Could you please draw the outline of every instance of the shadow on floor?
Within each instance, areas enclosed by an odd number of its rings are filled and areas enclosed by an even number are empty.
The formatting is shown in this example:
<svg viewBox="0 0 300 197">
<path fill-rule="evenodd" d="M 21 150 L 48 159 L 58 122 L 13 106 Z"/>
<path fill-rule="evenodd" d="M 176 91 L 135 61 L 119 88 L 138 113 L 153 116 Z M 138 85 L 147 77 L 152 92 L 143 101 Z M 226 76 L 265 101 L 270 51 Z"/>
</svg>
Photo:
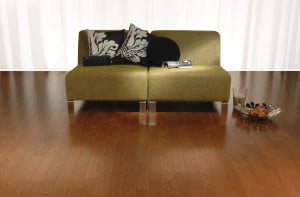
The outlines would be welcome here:
<svg viewBox="0 0 300 197">
<path fill-rule="evenodd" d="M 139 102 L 133 101 L 127 102 L 105 101 L 84 101 L 81 106 L 79 111 L 91 111 L 110 112 L 138 112 L 139 110 Z"/>
<path fill-rule="evenodd" d="M 107 101 L 86 101 L 84 102 L 83 102 L 79 110 L 80 111 L 92 111 L 113 112 L 139 112 L 139 102 L 135 101 L 126 102 L 122 101 L 123 102 L 117 101 L 119 102 L 113 101 L 115 102 Z M 215 107 L 213 102 L 157 102 L 156 105 L 156 111 L 159 112 L 212 112 L 216 114 L 217 110 Z"/>
<path fill-rule="evenodd" d="M 156 107 L 157 112 L 217 112 L 213 102 L 157 102 Z"/>
</svg>

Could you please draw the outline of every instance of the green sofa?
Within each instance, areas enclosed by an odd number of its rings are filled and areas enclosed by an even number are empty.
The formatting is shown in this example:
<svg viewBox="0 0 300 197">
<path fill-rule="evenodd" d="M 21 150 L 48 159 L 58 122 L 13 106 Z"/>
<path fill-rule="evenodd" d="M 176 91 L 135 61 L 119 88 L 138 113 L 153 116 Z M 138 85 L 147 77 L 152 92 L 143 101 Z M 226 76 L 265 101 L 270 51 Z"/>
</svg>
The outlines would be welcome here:
<svg viewBox="0 0 300 197">
<path fill-rule="evenodd" d="M 177 30 L 160 30 L 152 31 L 151 34 L 157 36 L 162 36 L 170 38 L 178 44 L 181 54 L 180 59 L 187 59 L 192 61 L 194 67 L 185 69 L 174 68 L 170 69 L 159 67 L 147 67 L 140 65 L 118 65 L 96 66 L 83 66 L 83 57 L 88 55 L 89 50 L 86 30 L 79 31 L 78 60 L 78 65 L 66 74 L 65 82 L 67 99 L 68 101 L 81 100 L 114 101 L 142 101 L 146 100 L 161 101 L 217 101 L 228 102 L 230 91 L 231 76 L 220 66 L 220 34 L 214 31 L 199 31 Z"/>
</svg>

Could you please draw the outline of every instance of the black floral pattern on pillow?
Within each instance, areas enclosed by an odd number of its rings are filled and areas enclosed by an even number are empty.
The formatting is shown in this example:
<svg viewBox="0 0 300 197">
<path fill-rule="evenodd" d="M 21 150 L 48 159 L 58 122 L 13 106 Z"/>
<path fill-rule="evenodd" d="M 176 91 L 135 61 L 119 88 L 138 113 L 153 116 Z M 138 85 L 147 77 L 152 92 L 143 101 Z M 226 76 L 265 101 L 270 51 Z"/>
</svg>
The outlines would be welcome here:
<svg viewBox="0 0 300 197">
<path fill-rule="evenodd" d="M 126 59 L 134 63 L 140 64 L 148 66 L 149 62 L 147 58 L 147 48 L 152 37 L 148 32 L 141 29 L 137 27 L 133 24 L 130 24 L 129 31 L 125 40 L 120 48 L 117 53 L 117 57 L 119 54 L 121 57 Z"/>
<path fill-rule="evenodd" d="M 92 56 L 104 56 L 115 57 L 117 52 L 123 41 L 124 37 L 124 30 L 117 31 L 101 32 L 93 30 L 87 30 L 89 46 L 89 55 Z"/>
</svg>

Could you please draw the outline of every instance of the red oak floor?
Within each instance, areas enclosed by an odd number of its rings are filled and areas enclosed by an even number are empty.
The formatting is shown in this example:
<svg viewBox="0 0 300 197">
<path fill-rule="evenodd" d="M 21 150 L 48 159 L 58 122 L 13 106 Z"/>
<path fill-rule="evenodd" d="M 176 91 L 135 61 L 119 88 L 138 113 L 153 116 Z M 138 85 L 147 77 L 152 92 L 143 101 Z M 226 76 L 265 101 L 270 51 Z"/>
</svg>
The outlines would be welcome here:
<svg viewBox="0 0 300 197">
<path fill-rule="evenodd" d="M 300 195 L 300 72 L 230 72 L 232 79 L 232 87 L 248 87 L 247 101 L 268 102 L 283 109 L 281 114 L 273 120 L 263 121 L 244 120 L 240 114 L 232 109 L 232 98 L 226 106 L 216 103 L 157 103 L 157 112 L 145 117 L 138 112 L 138 103 L 131 102 L 123 103 L 95 102 L 75 103 L 75 112 L 69 114 L 65 99 L 64 72 L 0 72 L 0 196 L 7 197 L 28 196 L 32 197 L 57 196 L 76 196 L 80 197 L 91 196 L 154 196 L 174 196 L 183 197 L 196 196 L 244 197 L 261 196 L 296 197 Z M 144 125 L 144 118 L 149 120 L 155 125 Z"/>
</svg>

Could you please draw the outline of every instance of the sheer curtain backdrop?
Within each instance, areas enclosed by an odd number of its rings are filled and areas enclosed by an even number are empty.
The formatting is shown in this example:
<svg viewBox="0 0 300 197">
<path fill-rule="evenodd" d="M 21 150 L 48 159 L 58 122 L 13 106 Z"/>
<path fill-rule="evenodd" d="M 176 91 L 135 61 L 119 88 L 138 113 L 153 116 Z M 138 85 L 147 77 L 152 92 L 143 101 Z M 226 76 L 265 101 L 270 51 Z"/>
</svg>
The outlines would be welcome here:
<svg viewBox="0 0 300 197">
<path fill-rule="evenodd" d="M 227 70 L 300 70 L 300 59 L 299 55 L 300 49 L 300 0 L 294 0 L 159 0 L 0 0 L 0 70 L 69 70 L 76 65 L 77 57 L 77 46 L 78 32 L 82 29 L 128 29 L 130 23 L 134 23 L 138 27 L 149 30 L 160 29 L 210 30 L 218 31 L 221 35 L 221 64 Z"/>
</svg>

